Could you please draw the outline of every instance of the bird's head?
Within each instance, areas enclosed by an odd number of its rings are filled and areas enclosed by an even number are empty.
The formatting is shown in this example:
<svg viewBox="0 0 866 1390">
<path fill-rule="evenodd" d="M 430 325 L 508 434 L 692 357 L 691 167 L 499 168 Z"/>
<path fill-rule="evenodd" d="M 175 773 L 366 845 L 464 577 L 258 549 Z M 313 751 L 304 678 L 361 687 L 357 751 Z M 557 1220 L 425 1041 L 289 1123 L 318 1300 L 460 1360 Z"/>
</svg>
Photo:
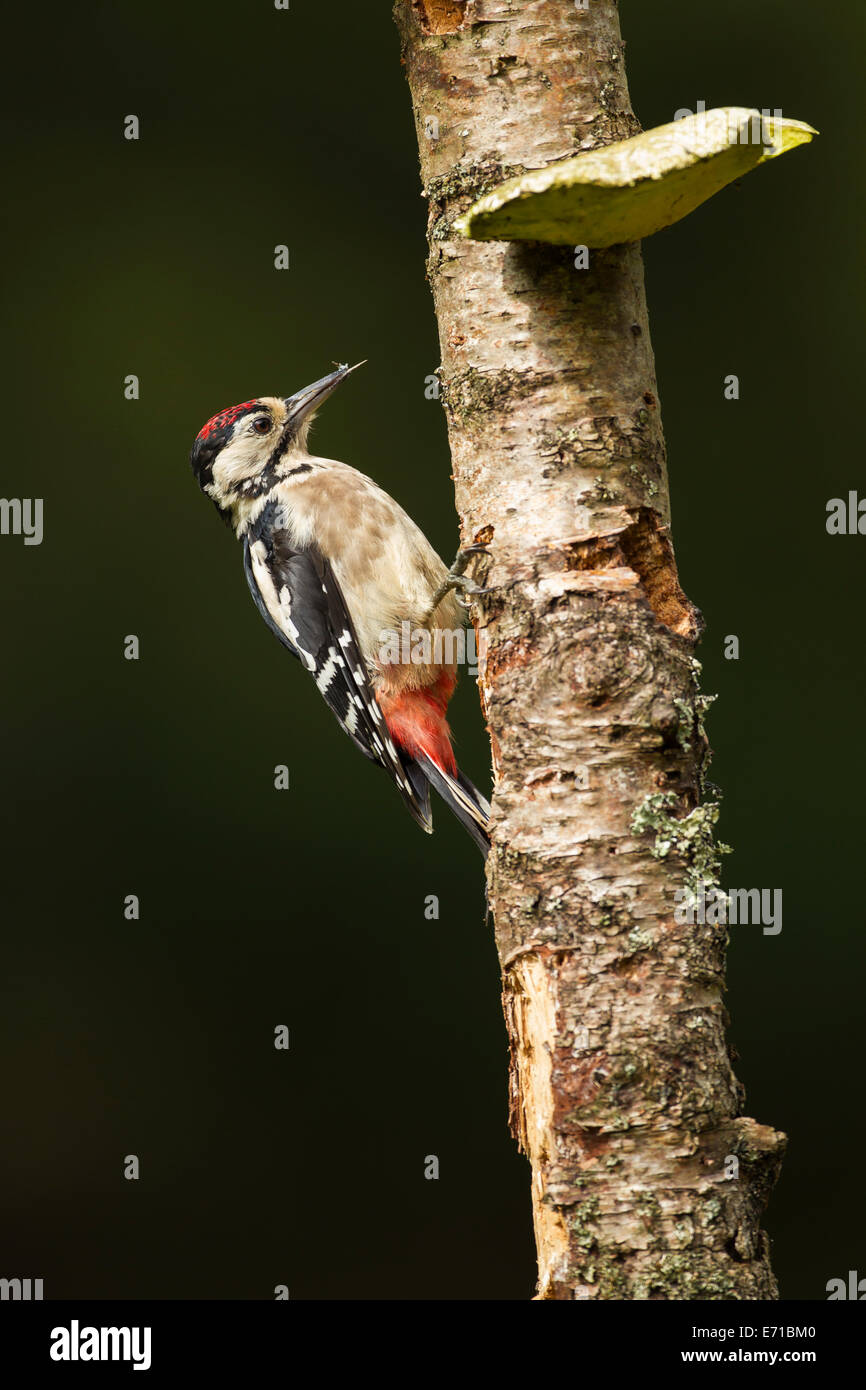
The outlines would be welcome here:
<svg viewBox="0 0 866 1390">
<path fill-rule="evenodd" d="M 315 412 L 344 379 L 364 363 L 352 367 L 343 366 L 287 398 L 264 396 L 221 411 L 210 419 L 197 436 L 190 455 L 192 469 L 201 488 L 214 502 L 221 513 L 229 519 L 242 499 L 253 499 L 270 490 L 280 479 L 303 467 L 307 454 L 306 441 Z"/>
</svg>

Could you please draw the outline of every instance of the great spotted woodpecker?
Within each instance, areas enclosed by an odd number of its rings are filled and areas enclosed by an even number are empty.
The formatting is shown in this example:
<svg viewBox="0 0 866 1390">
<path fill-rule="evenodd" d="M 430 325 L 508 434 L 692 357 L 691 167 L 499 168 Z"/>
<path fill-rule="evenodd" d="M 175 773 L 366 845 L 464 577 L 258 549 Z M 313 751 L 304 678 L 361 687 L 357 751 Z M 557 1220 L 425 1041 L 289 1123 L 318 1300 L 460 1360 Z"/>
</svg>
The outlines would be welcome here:
<svg viewBox="0 0 866 1390">
<path fill-rule="evenodd" d="M 407 513 L 369 478 L 344 463 L 310 455 L 306 440 L 315 411 L 355 368 L 344 366 L 288 398 L 264 396 L 217 413 L 200 431 L 190 458 L 199 485 L 243 543 L 245 572 L 251 593 L 267 625 L 313 676 L 321 694 L 356 747 L 390 774 L 416 822 L 432 833 L 429 786 L 433 787 L 487 855 L 490 810 L 487 801 L 457 768 L 445 713 L 456 684 L 456 650 L 454 642 L 415 642 L 413 634 L 459 631 L 466 619 L 456 591 L 479 592 L 464 573 L 475 546 L 460 552 L 450 572 Z M 407 622 L 414 641 L 400 644 L 398 660 L 385 658 L 388 634 L 405 632 Z"/>
</svg>

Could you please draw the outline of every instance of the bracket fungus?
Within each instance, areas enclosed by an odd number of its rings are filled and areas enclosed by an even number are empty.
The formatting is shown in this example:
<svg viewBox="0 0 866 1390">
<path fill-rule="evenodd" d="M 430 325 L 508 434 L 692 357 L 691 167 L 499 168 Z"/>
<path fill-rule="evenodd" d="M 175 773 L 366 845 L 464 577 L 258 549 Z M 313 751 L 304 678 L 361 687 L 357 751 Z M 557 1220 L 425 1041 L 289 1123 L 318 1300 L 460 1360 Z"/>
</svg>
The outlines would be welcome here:
<svg viewBox="0 0 866 1390">
<path fill-rule="evenodd" d="M 454 224 L 458 233 L 475 240 L 529 240 L 597 248 L 638 241 L 680 220 L 728 184 L 760 165 L 810 140 L 818 132 L 805 123 L 740 107 L 722 107 L 694 114 L 631 137 L 511 178 L 476 201 Z"/>
</svg>

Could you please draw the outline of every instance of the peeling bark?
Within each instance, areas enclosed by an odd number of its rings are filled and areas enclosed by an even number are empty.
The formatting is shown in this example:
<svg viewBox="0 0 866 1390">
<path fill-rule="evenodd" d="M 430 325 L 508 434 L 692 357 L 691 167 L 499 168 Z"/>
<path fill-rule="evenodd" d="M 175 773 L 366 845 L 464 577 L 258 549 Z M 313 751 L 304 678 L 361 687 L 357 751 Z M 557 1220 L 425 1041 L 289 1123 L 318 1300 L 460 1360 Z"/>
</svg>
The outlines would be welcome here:
<svg viewBox="0 0 866 1390">
<path fill-rule="evenodd" d="M 413 5 L 424 33 L 431 34 L 444 34 L 456 32 L 462 24 L 466 8 L 466 0 L 413 0 Z"/>
<path fill-rule="evenodd" d="M 474 571 L 491 592 L 475 608 L 483 662 L 479 684 L 493 752 L 495 828 L 488 873 L 511 1051 L 512 1128 L 530 1160 L 541 1299 L 768 1299 L 778 1296 L 759 1219 L 781 1162 L 785 1137 L 742 1116 L 743 1092 L 732 1071 L 725 1039 L 724 927 L 675 923 L 673 890 L 717 875 L 713 828 L 718 811 L 705 783 L 708 750 L 693 650 L 702 622 L 679 586 L 671 540 L 666 466 L 639 245 L 591 254 L 590 270 L 576 270 L 572 250 L 530 243 L 473 243 L 452 236 L 452 222 L 475 198 L 508 176 L 638 132 L 627 91 L 617 10 L 613 0 L 593 0 L 585 13 L 560 0 L 397 1 L 396 14 L 412 93 L 429 215 L 429 274 L 439 326 L 444 397 L 463 542 L 490 537 L 490 554 Z"/>
</svg>

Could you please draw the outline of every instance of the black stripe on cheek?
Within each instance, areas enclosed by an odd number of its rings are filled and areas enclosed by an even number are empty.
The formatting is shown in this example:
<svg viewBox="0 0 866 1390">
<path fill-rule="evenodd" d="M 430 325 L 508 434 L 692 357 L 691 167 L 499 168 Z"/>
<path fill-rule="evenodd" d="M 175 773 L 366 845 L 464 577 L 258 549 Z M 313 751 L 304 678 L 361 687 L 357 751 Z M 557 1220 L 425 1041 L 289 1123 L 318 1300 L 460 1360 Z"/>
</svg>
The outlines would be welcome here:
<svg viewBox="0 0 866 1390">
<path fill-rule="evenodd" d="M 313 471 L 311 465 L 306 463 L 289 470 L 278 472 L 273 456 L 259 475 L 254 478 L 246 480 L 238 490 L 246 497 L 257 497 L 269 493 L 275 485 L 286 478 Z"/>
<path fill-rule="evenodd" d="M 268 461 L 268 468 L 277 465 L 287 452 L 290 446 L 297 439 L 297 432 L 289 425 L 284 426 L 281 438 Z M 303 464 L 283 476 L 289 476 L 295 473 L 310 471 L 310 465 Z"/>
<path fill-rule="evenodd" d="M 281 438 L 269 460 L 269 465 L 275 465 L 284 456 L 295 437 L 294 433 L 290 427 L 285 427 Z"/>
</svg>

